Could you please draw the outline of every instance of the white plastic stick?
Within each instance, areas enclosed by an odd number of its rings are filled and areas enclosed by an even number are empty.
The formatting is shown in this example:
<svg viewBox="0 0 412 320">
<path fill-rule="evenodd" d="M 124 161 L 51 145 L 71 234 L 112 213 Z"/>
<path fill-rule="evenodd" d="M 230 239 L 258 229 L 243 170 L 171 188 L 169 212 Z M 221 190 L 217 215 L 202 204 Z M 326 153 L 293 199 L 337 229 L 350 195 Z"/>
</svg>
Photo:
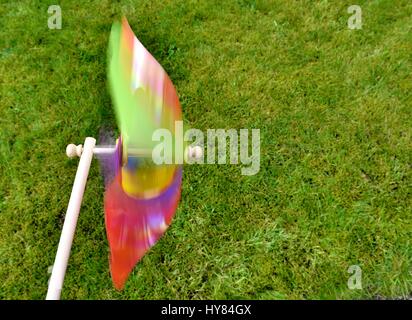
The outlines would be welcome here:
<svg viewBox="0 0 412 320">
<path fill-rule="evenodd" d="M 203 149 L 199 146 L 189 146 L 185 149 L 185 153 L 184 155 L 185 159 L 194 160 L 199 160 L 203 155 Z M 96 145 L 93 149 L 93 155 L 109 155 L 115 153 L 116 150 L 116 146 L 110 146 L 112 145 L 104 146 Z M 127 151 L 128 155 L 134 156 L 147 157 L 152 157 L 152 150 L 148 149 L 138 148 L 128 148 Z M 82 153 L 83 149 L 82 145 L 69 144 L 66 149 L 66 153 L 68 157 L 73 158 L 77 156 L 80 157 Z"/>
<path fill-rule="evenodd" d="M 96 146 L 95 148 L 94 146 L 93 153 L 96 155 L 107 155 L 112 154 L 116 151 L 116 147 L 115 146 L 109 147 L 111 146 L 105 147 Z"/>
<path fill-rule="evenodd" d="M 79 146 L 81 155 L 69 202 L 58 248 L 49 284 L 46 300 L 59 300 L 67 266 L 80 209 L 87 179 L 90 166 L 93 156 L 93 151 L 96 141 L 94 138 L 88 137 L 85 141 L 84 147 Z"/>
</svg>

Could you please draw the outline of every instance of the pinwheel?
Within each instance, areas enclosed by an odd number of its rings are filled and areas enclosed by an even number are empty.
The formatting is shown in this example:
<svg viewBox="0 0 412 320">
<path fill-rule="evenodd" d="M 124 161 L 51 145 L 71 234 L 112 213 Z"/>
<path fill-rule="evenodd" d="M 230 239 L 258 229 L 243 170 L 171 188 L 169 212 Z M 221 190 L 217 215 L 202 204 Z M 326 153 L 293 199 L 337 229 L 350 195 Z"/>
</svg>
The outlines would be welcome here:
<svg viewBox="0 0 412 320">
<path fill-rule="evenodd" d="M 67 145 L 66 153 L 69 157 L 80 156 L 80 160 L 50 280 L 47 299 L 59 299 L 65 274 L 87 177 L 93 154 L 98 155 L 100 160 L 106 188 L 104 199 L 104 204 L 106 231 L 110 250 L 110 270 L 114 285 L 118 289 L 122 289 L 130 273 L 136 264 L 160 238 L 169 226 L 177 208 L 181 193 L 182 175 L 182 163 L 177 161 L 167 164 L 158 164 L 152 157 L 156 142 L 152 140 L 153 134 L 157 129 L 169 130 L 174 138 L 172 140 L 173 145 L 178 144 L 175 123 L 183 118 L 177 93 L 170 79 L 162 67 L 137 39 L 125 18 L 120 22 L 114 23 L 110 37 L 108 61 L 108 79 L 119 129 L 121 134 L 114 146 L 95 146 L 96 139 L 87 137 L 84 146 Z M 202 149 L 189 147 L 185 149 L 191 158 L 202 157 Z"/>
</svg>

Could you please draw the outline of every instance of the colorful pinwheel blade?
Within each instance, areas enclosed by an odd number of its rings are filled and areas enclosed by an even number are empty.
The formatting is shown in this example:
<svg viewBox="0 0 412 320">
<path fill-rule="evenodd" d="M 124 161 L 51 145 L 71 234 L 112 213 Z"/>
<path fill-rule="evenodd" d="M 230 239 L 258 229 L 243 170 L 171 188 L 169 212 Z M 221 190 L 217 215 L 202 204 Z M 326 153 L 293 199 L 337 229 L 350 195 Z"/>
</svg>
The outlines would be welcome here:
<svg viewBox="0 0 412 320">
<path fill-rule="evenodd" d="M 152 135 L 155 130 L 160 128 L 167 129 L 174 135 L 174 122 L 181 119 L 181 109 L 176 91 L 169 77 L 160 65 L 143 46 L 135 36 L 126 19 L 113 25 L 110 39 L 108 73 L 110 88 L 117 119 L 122 136 L 117 142 L 115 154 L 103 160 L 106 189 L 104 202 L 106 229 L 110 250 L 110 268 L 115 288 L 122 289 L 129 274 L 135 265 L 165 232 L 176 210 L 180 196 L 182 173 L 182 165 L 155 165 L 152 160 L 137 154 L 133 154 L 132 150 L 139 149 L 151 150 L 154 146 Z"/>
<path fill-rule="evenodd" d="M 180 196 L 181 179 L 182 171 L 180 168 L 176 174 L 172 183 L 160 196 L 150 199 L 138 199 L 128 196 L 124 191 L 121 185 L 120 175 L 108 186 L 105 197 L 105 217 L 107 234 L 111 252 L 110 261 L 111 272 L 114 284 L 117 289 L 123 288 L 129 274 L 135 265 L 163 234 L 166 230 L 171 221 L 176 209 Z"/>
</svg>

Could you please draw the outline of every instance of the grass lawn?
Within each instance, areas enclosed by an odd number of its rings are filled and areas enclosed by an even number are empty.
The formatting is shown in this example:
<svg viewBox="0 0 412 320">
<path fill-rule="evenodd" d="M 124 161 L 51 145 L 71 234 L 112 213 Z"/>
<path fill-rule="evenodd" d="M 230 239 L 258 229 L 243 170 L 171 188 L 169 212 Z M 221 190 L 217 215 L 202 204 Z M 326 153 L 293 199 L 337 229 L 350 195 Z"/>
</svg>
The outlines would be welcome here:
<svg viewBox="0 0 412 320">
<path fill-rule="evenodd" d="M 362 8 L 362 30 L 349 30 L 347 9 L 354 1 L 256 1 L 248 0 L 226 1 L 50 1 L 2 1 L 0 12 L 0 299 L 44 299 L 47 289 L 48 269 L 53 263 L 78 161 L 66 158 L 65 148 L 68 143 L 82 143 L 87 135 L 98 137 L 102 127 L 117 130 L 106 79 L 106 54 L 111 23 L 125 13 L 136 35 L 168 72 L 178 91 L 185 120 L 190 126 L 204 131 L 209 128 L 259 128 L 261 133 L 261 171 L 253 176 L 241 176 L 240 165 L 211 165 L 185 166 L 182 199 L 173 222 L 165 235 L 133 271 L 123 292 L 113 289 L 108 267 L 108 248 L 104 225 L 103 198 L 104 188 L 97 160 L 92 164 L 61 299 L 344 299 L 409 297 L 412 290 L 412 139 L 412 2 L 408 0 L 355 1 Z M 53 4 L 60 4 L 62 9 L 62 30 L 49 30 L 47 8 Z M 347 285 L 350 265 L 358 265 L 362 270 L 362 289 L 350 290 Z"/>
</svg>

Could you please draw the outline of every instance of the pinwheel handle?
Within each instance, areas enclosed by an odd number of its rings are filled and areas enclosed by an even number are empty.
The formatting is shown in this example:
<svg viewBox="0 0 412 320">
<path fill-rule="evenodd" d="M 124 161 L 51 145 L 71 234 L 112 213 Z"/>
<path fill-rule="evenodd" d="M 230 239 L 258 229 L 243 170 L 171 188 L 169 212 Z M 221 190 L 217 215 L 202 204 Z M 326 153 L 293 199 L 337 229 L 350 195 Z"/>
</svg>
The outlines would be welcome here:
<svg viewBox="0 0 412 320">
<path fill-rule="evenodd" d="M 82 201 L 88 175 L 89 170 L 93 156 L 93 151 L 96 141 L 94 138 L 89 137 L 85 139 L 84 149 L 81 144 L 80 146 L 69 145 L 66 149 L 67 155 L 72 156 L 76 155 L 81 156 L 75 178 L 70 198 L 60 239 L 53 267 L 46 298 L 48 300 L 59 300 L 62 288 L 66 270 L 77 222 Z"/>
</svg>

